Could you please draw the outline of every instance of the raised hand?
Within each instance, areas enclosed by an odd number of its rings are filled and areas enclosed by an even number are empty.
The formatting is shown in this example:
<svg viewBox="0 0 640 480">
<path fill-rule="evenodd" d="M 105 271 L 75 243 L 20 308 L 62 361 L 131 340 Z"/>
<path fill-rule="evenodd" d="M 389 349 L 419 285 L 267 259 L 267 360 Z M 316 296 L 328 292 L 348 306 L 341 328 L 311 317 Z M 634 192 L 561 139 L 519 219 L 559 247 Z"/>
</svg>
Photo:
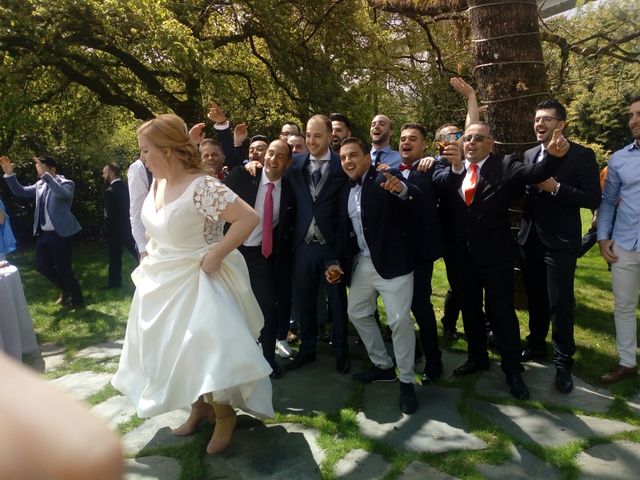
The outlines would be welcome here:
<svg viewBox="0 0 640 480">
<path fill-rule="evenodd" d="M 14 166 L 10 159 L 9 158 L 5 156 L 1 156 L 0 159 L 0 164 L 4 173 L 8 175 L 12 175 L 13 173 Z"/>
<path fill-rule="evenodd" d="M 417 172 L 423 173 L 429 170 L 434 166 L 436 162 L 435 158 L 431 156 L 428 156 L 421 159 L 420 160 L 416 168 Z"/>
<path fill-rule="evenodd" d="M 450 163 L 455 170 L 459 170 L 462 165 L 462 159 L 459 142 L 455 141 L 449 141 L 445 142 L 445 146 L 443 150 L 442 156 Z"/>
<path fill-rule="evenodd" d="M 204 139 L 204 133 L 205 123 L 198 123 L 192 127 L 189 131 L 189 135 L 193 144 L 199 145 Z"/>
<path fill-rule="evenodd" d="M 454 90 L 465 97 L 465 98 L 469 98 L 471 95 L 475 95 L 475 90 L 467 83 L 463 79 L 459 77 L 453 77 L 450 79 L 450 83 Z"/>
<path fill-rule="evenodd" d="M 555 129 L 552 135 L 552 138 L 548 145 L 547 149 L 548 153 L 554 156 L 559 157 L 563 157 L 568 153 L 569 149 L 569 143 L 563 135 L 562 133 L 562 129 Z"/>
<path fill-rule="evenodd" d="M 258 171 L 258 169 L 263 168 L 263 166 L 260 162 L 256 161 L 249 161 L 244 167 L 245 169 L 250 175 L 255 177 Z"/>
<path fill-rule="evenodd" d="M 240 146 L 245 141 L 248 136 L 248 127 L 246 123 L 240 123 L 235 126 L 233 134 L 234 134 L 234 146 Z"/>
<path fill-rule="evenodd" d="M 224 123 L 228 120 L 221 107 L 215 102 L 211 102 L 209 111 L 207 117 L 212 121 L 219 124 Z"/>
</svg>

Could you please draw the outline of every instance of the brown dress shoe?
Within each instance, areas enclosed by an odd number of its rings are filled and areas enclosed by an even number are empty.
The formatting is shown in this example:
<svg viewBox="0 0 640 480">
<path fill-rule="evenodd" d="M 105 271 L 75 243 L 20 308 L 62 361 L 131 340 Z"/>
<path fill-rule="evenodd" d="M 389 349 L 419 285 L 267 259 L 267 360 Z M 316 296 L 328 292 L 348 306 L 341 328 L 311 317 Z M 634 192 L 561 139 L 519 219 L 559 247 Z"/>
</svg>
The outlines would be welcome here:
<svg viewBox="0 0 640 480">
<path fill-rule="evenodd" d="M 637 367 L 626 367 L 621 365 L 617 365 L 614 369 L 600 377 L 600 381 L 604 383 L 615 383 L 627 377 L 632 376 L 637 374 Z"/>
</svg>

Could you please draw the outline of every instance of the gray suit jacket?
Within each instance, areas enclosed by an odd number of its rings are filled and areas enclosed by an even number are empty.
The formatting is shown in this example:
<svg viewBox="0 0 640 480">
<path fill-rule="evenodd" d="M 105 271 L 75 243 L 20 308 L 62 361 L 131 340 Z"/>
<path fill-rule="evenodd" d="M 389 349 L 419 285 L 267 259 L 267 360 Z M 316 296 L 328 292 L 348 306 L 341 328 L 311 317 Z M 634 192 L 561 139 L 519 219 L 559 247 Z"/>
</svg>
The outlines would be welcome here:
<svg viewBox="0 0 640 480">
<path fill-rule="evenodd" d="M 20 184 L 14 175 L 5 176 L 5 180 L 9 188 L 13 194 L 19 197 L 30 198 L 35 198 L 35 208 L 33 230 L 35 236 L 39 223 L 40 202 L 45 201 L 43 194 L 48 188 L 49 194 L 46 203 L 46 209 L 53 226 L 56 233 L 62 237 L 69 237 L 80 231 L 81 227 L 77 220 L 71 212 L 71 206 L 75 189 L 75 185 L 73 181 L 66 179 L 60 175 L 54 177 L 48 173 L 44 173 L 37 183 L 25 187 Z"/>
</svg>

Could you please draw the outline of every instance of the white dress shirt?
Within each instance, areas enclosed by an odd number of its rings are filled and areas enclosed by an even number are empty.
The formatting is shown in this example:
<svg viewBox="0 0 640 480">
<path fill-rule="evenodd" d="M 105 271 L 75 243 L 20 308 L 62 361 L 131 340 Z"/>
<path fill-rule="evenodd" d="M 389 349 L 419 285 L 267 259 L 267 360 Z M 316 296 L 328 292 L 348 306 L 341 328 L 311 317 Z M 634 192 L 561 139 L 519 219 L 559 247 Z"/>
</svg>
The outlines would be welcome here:
<svg viewBox="0 0 640 480">
<path fill-rule="evenodd" d="M 254 208 L 260 217 L 260 221 L 243 244 L 243 245 L 253 247 L 262 245 L 262 241 L 264 206 L 265 199 L 267 191 L 267 185 L 270 181 L 262 168 L 261 170 L 261 178 L 260 183 L 256 197 Z M 279 222 L 279 215 L 281 195 L 281 178 L 276 181 L 272 182 L 275 185 L 272 191 L 273 205 L 273 227 L 275 228 Z"/>
</svg>

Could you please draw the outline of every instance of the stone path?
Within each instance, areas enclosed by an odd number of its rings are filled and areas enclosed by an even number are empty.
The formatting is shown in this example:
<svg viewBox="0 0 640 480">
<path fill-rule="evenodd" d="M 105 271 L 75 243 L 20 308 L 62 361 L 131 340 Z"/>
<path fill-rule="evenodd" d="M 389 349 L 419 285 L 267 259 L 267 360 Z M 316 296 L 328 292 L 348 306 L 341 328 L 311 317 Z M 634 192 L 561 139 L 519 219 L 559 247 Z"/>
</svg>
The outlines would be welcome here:
<svg viewBox="0 0 640 480">
<path fill-rule="evenodd" d="M 445 374 L 437 385 L 416 386 L 420 409 L 412 416 L 402 415 L 397 406 L 399 392 L 397 383 L 357 386 L 349 377 L 335 373 L 333 356 L 319 354 L 316 361 L 273 382 L 275 410 L 286 415 L 295 415 L 280 423 L 265 424 L 241 412 L 231 446 L 220 455 L 207 456 L 203 449 L 212 427 L 205 426 L 201 435 L 178 437 L 171 434 L 170 428 L 178 425 L 189 415 L 187 410 L 179 410 L 149 419 L 138 420 L 132 406 L 108 385 L 112 374 L 88 371 L 68 374 L 50 381 L 77 399 L 106 398 L 90 408 L 114 429 L 125 424 L 129 425 L 121 440 L 127 457 L 127 480 L 175 480 L 181 477 L 211 479 L 310 479 L 330 477 L 349 480 L 393 478 L 404 480 L 455 480 L 435 458 L 466 451 L 482 453 L 497 446 L 488 444 L 491 435 L 481 434 L 471 424 L 477 419 L 499 430 L 507 440 L 508 460 L 499 463 L 475 461 L 468 474 L 479 478 L 512 480 L 532 478 L 563 479 L 563 471 L 539 457 L 540 447 L 561 447 L 581 439 L 592 441 L 575 459 L 580 479 L 637 479 L 640 462 L 640 444 L 620 437 L 625 432 L 637 432 L 638 426 L 605 418 L 615 399 L 609 390 L 591 386 L 576 378 L 576 390 L 568 396 L 557 393 L 553 385 L 554 369 L 548 365 L 528 363 L 525 377 L 535 403 L 515 402 L 509 395 L 498 365 L 479 375 L 473 388 L 452 380 L 451 370 L 464 360 L 463 354 L 444 351 Z M 79 351 L 75 357 L 96 359 L 108 367 L 116 366 L 123 342 L 110 342 Z M 348 436 L 322 432 L 312 426 L 314 417 L 326 415 L 333 421 L 355 422 Z M 48 344 L 43 355 L 45 371 L 53 371 L 65 363 L 64 350 Z M 181 463 L 172 451 L 183 452 L 203 450 L 199 469 Z M 630 398 L 626 405 L 640 418 L 640 393 Z M 333 444 L 341 445 L 342 459 L 332 454 Z M 344 409 L 359 405 L 355 419 Z M 353 372 L 366 367 L 366 363 L 355 360 Z M 566 408 L 578 410 L 580 414 L 567 413 Z"/>
</svg>

